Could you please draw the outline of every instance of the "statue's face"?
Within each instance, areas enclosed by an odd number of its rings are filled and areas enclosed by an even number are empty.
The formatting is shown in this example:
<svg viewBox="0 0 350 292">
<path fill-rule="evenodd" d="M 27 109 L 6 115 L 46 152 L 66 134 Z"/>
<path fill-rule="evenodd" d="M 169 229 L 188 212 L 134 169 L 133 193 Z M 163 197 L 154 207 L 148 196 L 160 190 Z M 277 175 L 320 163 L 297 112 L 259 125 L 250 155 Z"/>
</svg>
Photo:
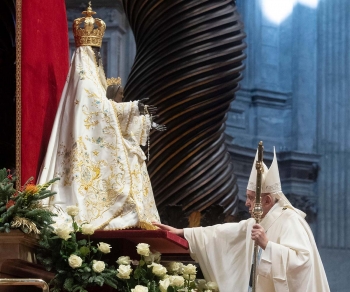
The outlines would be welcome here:
<svg viewBox="0 0 350 292">
<path fill-rule="evenodd" d="M 101 57 L 100 49 L 99 47 L 95 47 L 93 46 L 91 47 L 95 54 L 97 65 L 98 67 L 99 65 L 99 61 L 100 63 Z"/>
<path fill-rule="evenodd" d="M 123 100 L 124 94 L 123 96 L 124 90 L 122 86 L 121 85 L 117 91 L 116 95 L 114 99 L 115 102 L 123 102 Z"/>
</svg>

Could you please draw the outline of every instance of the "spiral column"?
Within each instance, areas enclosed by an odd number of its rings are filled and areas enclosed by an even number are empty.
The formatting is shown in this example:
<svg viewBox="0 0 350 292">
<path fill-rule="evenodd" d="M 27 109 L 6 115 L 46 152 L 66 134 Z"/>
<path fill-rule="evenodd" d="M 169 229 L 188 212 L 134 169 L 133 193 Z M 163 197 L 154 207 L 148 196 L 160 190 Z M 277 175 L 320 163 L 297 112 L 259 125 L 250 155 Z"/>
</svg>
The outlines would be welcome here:
<svg viewBox="0 0 350 292">
<path fill-rule="evenodd" d="M 162 212 L 167 205 L 180 204 L 185 212 L 202 211 L 214 204 L 221 204 L 227 214 L 235 214 L 238 201 L 236 180 L 231 159 L 226 147 L 224 134 L 226 114 L 242 79 L 243 61 L 246 57 L 243 52 L 245 48 L 243 26 L 234 1 L 174 0 L 170 1 L 154 0 L 123 0 L 124 9 L 135 37 L 137 51 L 135 61 L 125 87 L 125 100 L 133 100 L 148 97 L 149 103 L 158 107 L 159 118 L 155 122 L 167 125 L 167 132 L 151 132 L 151 159 L 147 164 L 158 208 Z"/>
</svg>

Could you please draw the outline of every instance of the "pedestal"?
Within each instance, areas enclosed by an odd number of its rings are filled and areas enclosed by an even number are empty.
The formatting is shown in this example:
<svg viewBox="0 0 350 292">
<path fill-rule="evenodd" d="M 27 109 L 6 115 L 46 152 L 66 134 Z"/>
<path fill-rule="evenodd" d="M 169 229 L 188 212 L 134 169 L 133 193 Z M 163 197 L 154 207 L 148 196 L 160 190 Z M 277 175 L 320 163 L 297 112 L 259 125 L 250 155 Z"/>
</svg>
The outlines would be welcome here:
<svg viewBox="0 0 350 292">
<path fill-rule="evenodd" d="M 11 233 L 0 233 L 0 278 L 35 278 L 44 280 L 45 282 L 49 282 L 54 276 L 54 274 L 46 271 L 43 267 L 36 263 L 35 250 L 38 246 L 36 236 L 31 234 L 26 234 L 18 230 L 11 230 Z M 24 289 L 29 292 L 32 291 L 42 291 L 41 289 L 30 286 L 24 288 L 24 286 L 0 286 L 0 292 L 11 292 L 24 291 Z"/>
</svg>

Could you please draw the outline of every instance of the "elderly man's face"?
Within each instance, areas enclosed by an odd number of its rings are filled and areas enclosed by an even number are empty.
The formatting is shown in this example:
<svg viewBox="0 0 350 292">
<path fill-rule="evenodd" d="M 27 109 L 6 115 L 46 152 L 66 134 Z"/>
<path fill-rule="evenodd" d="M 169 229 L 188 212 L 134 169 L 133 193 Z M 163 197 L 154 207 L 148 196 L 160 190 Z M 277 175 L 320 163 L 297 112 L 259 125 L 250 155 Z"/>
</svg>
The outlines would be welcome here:
<svg viewBox="0 0 350 292">
<path fill-rule="evenodd" d="M 252 215 L 253 214 L 253 210 L 255 205 L 255 192 L 250 190 L 247 190 L 246 193 L 246 200 L 245 204 L 248 208 L 249 209 L 249 213 Z"/>
<path fill-rule="evenodd" d="M 274 205 L 274 201 L 269 193 L 262 193 L 261 196 L 261 203 L 262 205 L 263 213 L 262 217 L 264 217 L 272 207 Z M 253 218 L 253 214 L 255 203 L 255 197 L 256 193 L 254 191 L 248 190 L 246 192 L 246 200 L 245 204 L 248 208 L 251 215 Z"/>
</svg>

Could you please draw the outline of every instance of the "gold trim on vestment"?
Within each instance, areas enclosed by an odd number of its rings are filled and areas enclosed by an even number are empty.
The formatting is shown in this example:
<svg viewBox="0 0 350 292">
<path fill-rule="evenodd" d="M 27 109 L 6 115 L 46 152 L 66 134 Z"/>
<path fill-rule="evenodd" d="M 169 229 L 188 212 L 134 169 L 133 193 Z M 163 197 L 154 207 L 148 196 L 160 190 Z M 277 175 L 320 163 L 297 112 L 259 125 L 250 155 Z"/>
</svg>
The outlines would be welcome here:
<svg viewBox="0 0 350 292">
<path fill-rule="evenodd" d="M 16 159 L 16 177 L 17 175 L 16 187 L 18 190 L 21 186 L 21 120 L 22 122 L 21 115 L 21 59 L 22 37 L 22 0 L 16 0 Z"/>
<path fill-rule="evenodd" d="M 159 230 L 159 228 L 147 222 L 142 221 L 137 224 L 121 228 L 110 228 L 106 230 L 99 228 L 95 229 L 97 230 L 104 231 L 111 231 L 122 230 L 136 228 L 140 228 L 144 230 Z M 112 218 L 111 220 L 115 219 L 116 218 Z M 109 223 L 108 221 L 107 225 Z"/>
<path fill-rule="evenodd" d="M 123 148 L 124 148 L 124 152 L 126 155 L 126 163 L 128 168 L 128 172 L 130 176 L 130 182 L 131 182 L 130 186 L 129 193 L 126 198 L 123 205 L 121 207 L 112 217 L 111 219 L 100 225 L 97 229 L 104 229 L 110 222 L 111 221 L 121 215 L 123 211 L 125 205 L 128 201 L 128 199 L 131 195 L 132 198 L 132 194 L 133 183 L 129 162 L 127 158 L 128 158 L 127 151 L 125 146 L 123 142 L 122 144 Z M 97 63 L 96 57 L 94 52 L 93 51 L 93 55 L 95 62 L 94 62 L 97 75 L 100 85 L 101 85 L 103 89 L 104 87 L 100 78 L 100 69 Z M 122 230 L 137 227 L 139 226 L 135 225 L 133 226 L 125 227 L 121 229 L 107 229 L 110 230 Z M 116 118 L 116 122 L 118 129 L 122 136 L 122 132 L 120 126 L 119 120 Z M 140 213 L 137 207 L 137 204 L 135 204 L 136 209 L 139 219 L 140 217 Z M 112 107 L 114 111 L 117 118 L 117 114 L 116 108 L 115 108 L 112 103 Z M 102 71 L 104 75 L 105 79 L 106 78 L 105 71 L 104 73 L 104 69 L 102 66 Z M 132 105 L 131 108 L 130 114 L 131 116 L 132 112 Z M 129 117 L 130 120 L 130 116 Z"/>
</svg>

